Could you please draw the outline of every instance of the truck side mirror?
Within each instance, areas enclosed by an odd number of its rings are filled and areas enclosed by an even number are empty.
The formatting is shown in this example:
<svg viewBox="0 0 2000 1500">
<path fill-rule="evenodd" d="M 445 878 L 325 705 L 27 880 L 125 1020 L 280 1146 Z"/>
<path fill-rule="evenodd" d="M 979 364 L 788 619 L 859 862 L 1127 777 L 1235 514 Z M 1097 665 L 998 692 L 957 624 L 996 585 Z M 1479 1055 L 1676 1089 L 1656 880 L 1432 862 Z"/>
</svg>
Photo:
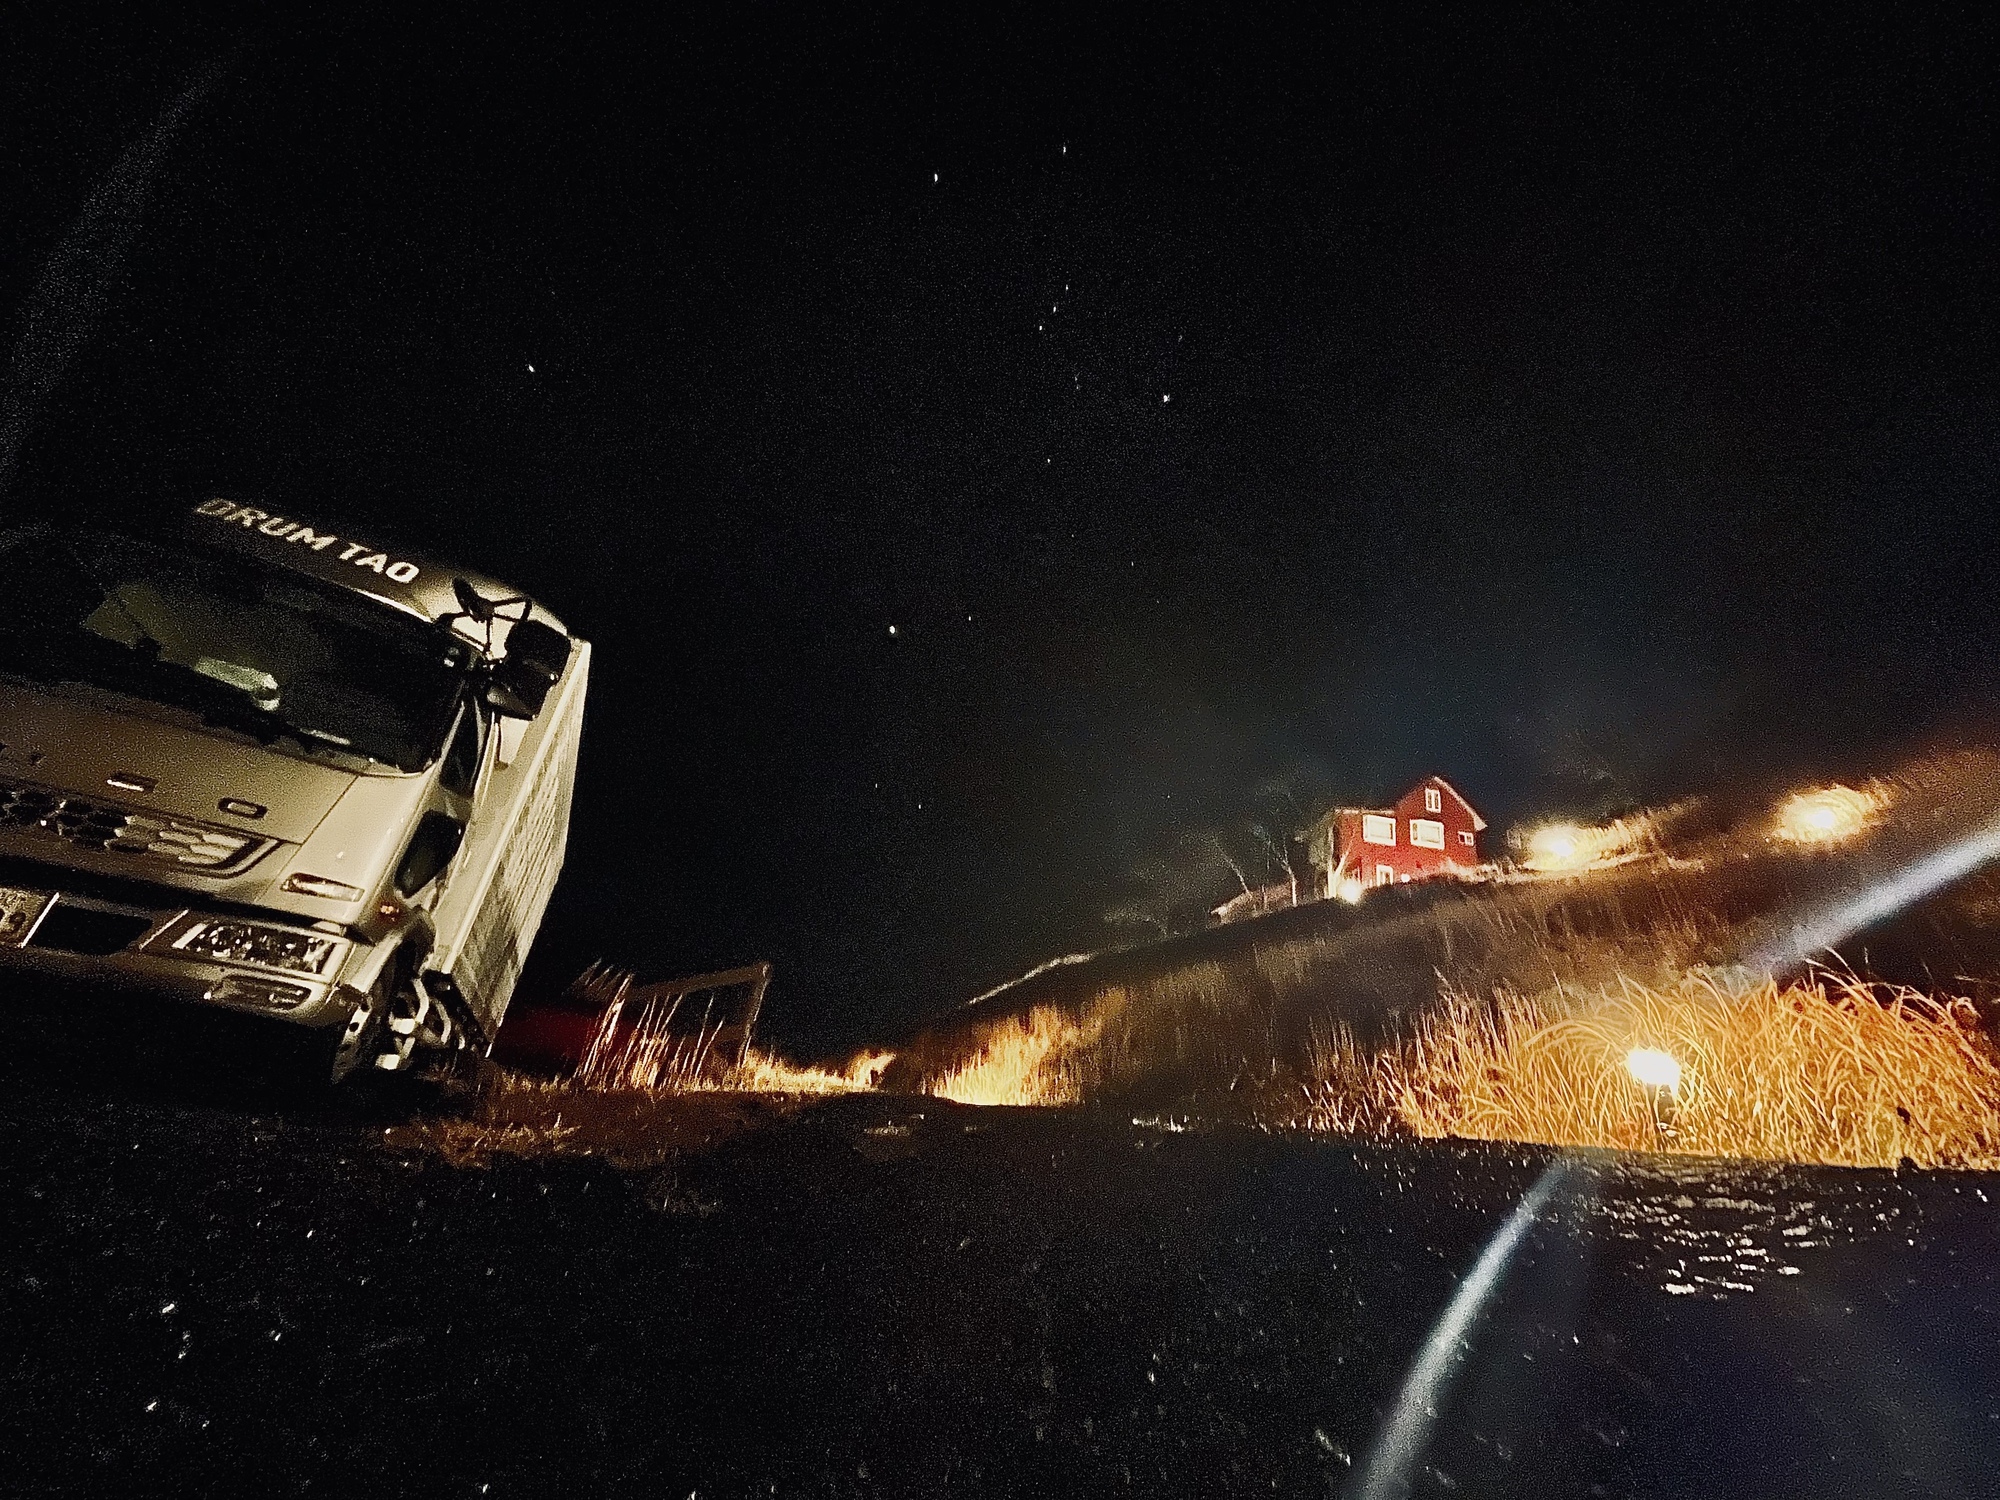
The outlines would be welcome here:
<svg viewBox="0 0 2000 1500">
<path fill-rule="evenodd" d="M 566 668 L 574 645 L 566 634 L 540 621 L 526 620 L 514 624 L 508 634 L 506 654 L 492 669 L 485 688 L 485 700 L 495 711 L 508 717 L 532 719 L 539 714 L 550 690 Z"/>
<path fill-rule="evenodd" d="M 459 850 L 465 831 L 464 824 L 446 814 L 434 811 L 425 814 L 404 853 L 394 877 L 394 884 L 398 894 L 408 897 L 428 886 L 450 862 Z"/>
</svg>

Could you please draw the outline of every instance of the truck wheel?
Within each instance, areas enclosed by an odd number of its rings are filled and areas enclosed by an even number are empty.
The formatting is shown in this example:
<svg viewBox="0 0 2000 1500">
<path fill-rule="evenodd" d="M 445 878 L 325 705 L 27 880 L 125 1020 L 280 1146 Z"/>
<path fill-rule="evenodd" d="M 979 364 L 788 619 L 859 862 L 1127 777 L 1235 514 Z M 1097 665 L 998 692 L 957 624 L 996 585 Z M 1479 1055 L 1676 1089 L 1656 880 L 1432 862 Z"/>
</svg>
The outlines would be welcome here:
<svg viewBox="0 0 2000 1500">
<path fill-rule="evenodd" d="M 386 1071 L 419 1073 L 435 1082 L 456 1076 L 475 1044 L 468 1027 L 459 1020 L 454 1008 L 432 992 L 422 980 L 401 977 L 389 994 L 383 1033 L 377 1044 L 375 1066 Z"/>
<path fill-rule="evenodd" d="M 339 1086 L 358 1074 L 363 1076 L 373 1067 L 376 1056 L 383 1048 L 392 998 L 402 966 L 392 960 L 378 975 L 352 1016 L 336 1038 L 326 1080 L 330 1085 Z"/>
</svg>

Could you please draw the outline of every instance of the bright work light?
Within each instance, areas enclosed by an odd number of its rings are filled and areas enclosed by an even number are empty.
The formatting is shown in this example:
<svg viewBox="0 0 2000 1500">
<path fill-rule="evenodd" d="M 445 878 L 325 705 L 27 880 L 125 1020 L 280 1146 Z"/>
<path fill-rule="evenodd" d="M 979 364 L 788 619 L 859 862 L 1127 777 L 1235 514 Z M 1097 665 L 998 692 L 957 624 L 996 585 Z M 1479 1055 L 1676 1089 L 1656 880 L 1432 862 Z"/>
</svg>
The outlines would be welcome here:
<svg viewBox="0 0 2000 1500">
<path fill-rule="evenodd" d="M 1637 1082 L 1650 1088 L 1677 1091 L 1681 1076 L 1681 1065 L 1671 1054 L 1655 1048 L 1633 1048 L 1626 1056 L 1625 1063 L 1627 1070 Z"/>
<path fill-rule="evenodd" d="M 1838 785 L 1793 794 L 1778 807 L 1771 834 L 1774 838 L 1801 844 L 1827 844 L 1847 839 L 1865 829 L 1886 802 L 1883 795 L 1872 788 L 1860 790 Z"/>
</svg>

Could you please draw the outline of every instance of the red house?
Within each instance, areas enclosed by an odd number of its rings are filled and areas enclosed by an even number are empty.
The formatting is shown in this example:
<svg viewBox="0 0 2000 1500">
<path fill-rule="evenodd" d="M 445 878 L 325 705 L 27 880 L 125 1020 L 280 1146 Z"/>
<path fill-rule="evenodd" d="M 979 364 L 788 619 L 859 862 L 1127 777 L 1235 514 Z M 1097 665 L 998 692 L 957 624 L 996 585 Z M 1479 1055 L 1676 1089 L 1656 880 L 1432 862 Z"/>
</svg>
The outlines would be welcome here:
<svg viewBox="0 0 2000 1500">
<path fill-rule="evenodd" d="M 1391 807 L 1379 809 L 1337 808 L 1327 813 L 1307 831 L 1308 845 L 1317 878 L 1316 896 L 1344 895 L 1352 899 L 1369 887 L 1468 873 L 1480 863 L 1477 835 L 1488 826 L 1469 802 L 1441 777 L 1429 776 L 1412 788 Z"/>
</svg>

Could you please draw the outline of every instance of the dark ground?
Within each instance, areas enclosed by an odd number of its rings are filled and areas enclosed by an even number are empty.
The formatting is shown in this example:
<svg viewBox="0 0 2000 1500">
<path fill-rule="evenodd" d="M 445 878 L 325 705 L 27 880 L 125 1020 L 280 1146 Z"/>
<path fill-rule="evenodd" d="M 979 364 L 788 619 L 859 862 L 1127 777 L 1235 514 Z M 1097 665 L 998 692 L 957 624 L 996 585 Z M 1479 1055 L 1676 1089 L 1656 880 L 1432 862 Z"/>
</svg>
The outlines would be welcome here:
<svg viewBox="0 0 2000 1500">
<path fill-rule="evenodd" d="M 982 1111 L 889 1096 L 837 1099 L 657 1167 L 621 1172 L 599 1160 L 502 1158 L 483 1170 L 386 1145 L 382 1107 L 276 1111 L 252 1099 L 15 1067 L 0 1083 L 0 1201 L 5 1203 L 0 1441 L 10 1494 L 822 1495 L 1333 1494 L 1352 1481 L 1429 1327 L 1545 1159 L 1542 1153 L 1462 1145 L 1399 1149 L 1198 1132 L 1081 1113 Z M 1598 1160 L 1582 1163 L 1501 1281 L 1415 1478 L 1420 1495 L 1991 1495 L 2000 1447 L 2000 1241 L 1996 1178 Z"/>
</svg>

